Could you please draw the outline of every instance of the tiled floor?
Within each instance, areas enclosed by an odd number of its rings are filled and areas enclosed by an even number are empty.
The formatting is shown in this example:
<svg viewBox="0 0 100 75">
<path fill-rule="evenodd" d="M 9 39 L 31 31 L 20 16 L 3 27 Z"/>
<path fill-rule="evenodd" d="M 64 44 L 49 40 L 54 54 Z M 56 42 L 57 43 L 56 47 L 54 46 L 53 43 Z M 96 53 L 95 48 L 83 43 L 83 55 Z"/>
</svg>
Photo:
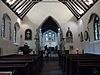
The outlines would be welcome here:
<svg viewBox="0 0 100 75">
<path fill-rule="evenodd" d="M 56 60 L 57 61 L 53 60 L 49 60 L 48 62 L 44 62 L 44 66 L 42 70 L 41 75 L 63 75 L 62 71 L 61 70 L 58 65 L 58 61 Z"/>
</svg>

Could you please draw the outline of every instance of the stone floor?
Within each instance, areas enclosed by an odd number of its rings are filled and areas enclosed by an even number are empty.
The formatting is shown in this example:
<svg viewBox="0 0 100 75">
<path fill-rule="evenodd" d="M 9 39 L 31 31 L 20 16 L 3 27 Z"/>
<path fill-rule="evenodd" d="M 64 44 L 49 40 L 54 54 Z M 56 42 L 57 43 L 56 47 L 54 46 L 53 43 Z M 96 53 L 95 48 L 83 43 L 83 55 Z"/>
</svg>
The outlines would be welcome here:
<svg viewBox="0 0 100 75">
<path fill-rule="evenodd" d="M 44 62 L 44 66 L 42 70 L 41 75 L 63 75 L 62 71 L 61 70 L 58 65 L 58 61 L 52 58 L 49 58 L 48 62 Z"/>
</svg>

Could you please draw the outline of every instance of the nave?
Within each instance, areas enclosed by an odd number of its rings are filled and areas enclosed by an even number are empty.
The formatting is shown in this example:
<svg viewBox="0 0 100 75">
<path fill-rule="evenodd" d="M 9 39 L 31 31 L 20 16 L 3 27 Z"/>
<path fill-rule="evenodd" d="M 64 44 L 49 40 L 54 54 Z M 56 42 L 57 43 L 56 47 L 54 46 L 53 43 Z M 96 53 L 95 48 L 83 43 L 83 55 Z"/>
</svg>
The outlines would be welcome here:
<svg viewBox="0 0 100 75">
<path fill-rule="evenodd" d="M 63 73 L 59 66 L 58 60 L 53 59 L 55 58 L 51 58 L 47 61 L 44 61 L 44 65 L 42 71 L 41 70 L 41 75 L 63 75 Z"/>
<path fill-rule="evenodd" d="M 8 73 L 10 74 L 8 75 L 100 75 L 100 23 L 100 0 L 74 0 L 76 1 L 68 0 L 0 0 L 0 75 L 2 74 L 4 75 Z M 53 54 L 57 53 L 59 51 L 62 53 L 58 54 L 59 59 L 58 57 L 57 61 L 53 55 Z M 49 56 L 49 57 L 45 59 L 41 53 L 39 52 L 43 51 L 44 55 Z M 50 56 L 48 55 L 51 54 Z"/>
</svg>

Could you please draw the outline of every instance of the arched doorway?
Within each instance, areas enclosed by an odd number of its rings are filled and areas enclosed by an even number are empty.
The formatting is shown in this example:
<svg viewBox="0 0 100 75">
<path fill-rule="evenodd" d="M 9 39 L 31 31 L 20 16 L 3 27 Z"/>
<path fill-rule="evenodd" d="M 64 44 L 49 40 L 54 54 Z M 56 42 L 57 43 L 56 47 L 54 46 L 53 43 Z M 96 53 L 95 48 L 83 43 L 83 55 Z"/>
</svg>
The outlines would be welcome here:
<svg viewBox="0 0 100 75">
<path fill-rule="evenodd" d="M 49 48 L 50 53 L 54 54 L 58 53 L 56 52 L 61 49 L 60 46 L 61 46 L 61 42 L 62 34 L 61 29 L 59 25 L 56 21 L 55 19 L 54 19 L 50 16 L 47 18 L 46 19 L 41 25 L 39 28 L 39 46 L 40 44 L 39 48 L 42 50 L 46 50 L 44 49 L 47 44 L 48 50 Z"/>
</svg>

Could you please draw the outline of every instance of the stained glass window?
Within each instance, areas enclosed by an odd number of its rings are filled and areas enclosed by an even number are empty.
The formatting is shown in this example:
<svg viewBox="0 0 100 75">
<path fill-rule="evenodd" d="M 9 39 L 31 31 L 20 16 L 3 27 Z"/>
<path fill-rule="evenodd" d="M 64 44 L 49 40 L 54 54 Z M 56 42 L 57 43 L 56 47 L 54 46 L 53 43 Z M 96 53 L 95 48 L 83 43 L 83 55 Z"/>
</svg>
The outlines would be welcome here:
<svg viewBox="0 0 100 75">
<path fill-rule="evenodd" d="M 16 43 L 17 33 L 20 28 L 19 23 L 17 21 L 14 25 L 14 29 L 13 36 L 13 42 Z"/>
<path fill-rule="evenodd" d="M 96 40 L 100 40 L 100 27 L 99 20 L 99 16 L 96 15 L 94 19 L 94 39 Z"/>
<path fill-rule="evenodd" d="M 48 32 L 47 30 L 44 34 L 46 43 L 47 42 L 51 42 L 55 41 L 55 32 L 51 30 L 50 30 Z"/>
</svg>

